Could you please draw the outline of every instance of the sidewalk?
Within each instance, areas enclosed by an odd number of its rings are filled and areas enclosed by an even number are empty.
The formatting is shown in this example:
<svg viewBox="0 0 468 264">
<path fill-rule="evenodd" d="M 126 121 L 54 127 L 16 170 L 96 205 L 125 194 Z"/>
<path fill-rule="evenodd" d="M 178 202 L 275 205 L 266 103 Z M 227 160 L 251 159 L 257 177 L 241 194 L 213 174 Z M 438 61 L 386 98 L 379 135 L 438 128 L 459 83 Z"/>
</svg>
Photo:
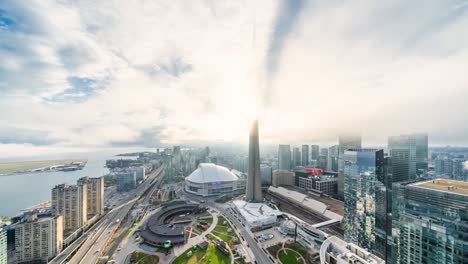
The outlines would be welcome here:
<svg viewBox="0 0 468 264">
<path fill-rule="evenodd" d="M 174 258 L 178 256 L 192 247 L 192 246 L 197 245 L 205 240 L 205 236 L 213 231 L 217 224 L 218 220 L 217 214 L 209 213 L 213 216 L 213 221 L 210 227 L 199 235 L 195 237 L 188 240 L 187 243 L 182 246 L 173 248 L 173 254 L 172 258 Z"/>
</svg>

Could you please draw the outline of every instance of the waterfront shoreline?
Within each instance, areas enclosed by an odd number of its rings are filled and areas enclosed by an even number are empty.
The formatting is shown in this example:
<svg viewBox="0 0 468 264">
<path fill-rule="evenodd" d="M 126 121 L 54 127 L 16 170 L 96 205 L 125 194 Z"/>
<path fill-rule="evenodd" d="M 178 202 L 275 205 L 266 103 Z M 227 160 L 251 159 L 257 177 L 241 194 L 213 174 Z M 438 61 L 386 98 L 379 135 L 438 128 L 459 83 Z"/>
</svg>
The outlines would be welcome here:
<svg viewBox="0 0 468 264">
<path fill-rule="evenodd" d="M 87 159 L 63 159 L 59 160 L 49 160 L 31 161 L 9 162 L 4 163 L 0 163 L 0 176 L 13 176 L 28 173 L 53 172 L 81 170 L 85 167 L 88 161 Z"/>
</svg>

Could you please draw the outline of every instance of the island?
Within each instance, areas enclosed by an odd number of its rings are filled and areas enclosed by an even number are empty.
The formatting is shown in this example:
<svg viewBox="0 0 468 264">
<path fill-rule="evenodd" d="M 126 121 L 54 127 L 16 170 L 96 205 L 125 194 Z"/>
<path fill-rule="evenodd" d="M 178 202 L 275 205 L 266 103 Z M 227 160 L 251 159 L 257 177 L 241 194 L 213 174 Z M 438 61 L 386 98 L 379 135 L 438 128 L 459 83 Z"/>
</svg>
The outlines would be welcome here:
<svg viewBox="0 0 468 264">
<path fill-rule="evenodd" d="M 87 159 L 66 159 L 62 160 L 53 160 L 31 161 L 12 162 L 4 163 L 0 163 L 0 176 L 7 175 L 25 173 L 43 172 L 48 171 L 72 171 L 79 170 L 83 169 L 87 162 Z"/>
</svg>

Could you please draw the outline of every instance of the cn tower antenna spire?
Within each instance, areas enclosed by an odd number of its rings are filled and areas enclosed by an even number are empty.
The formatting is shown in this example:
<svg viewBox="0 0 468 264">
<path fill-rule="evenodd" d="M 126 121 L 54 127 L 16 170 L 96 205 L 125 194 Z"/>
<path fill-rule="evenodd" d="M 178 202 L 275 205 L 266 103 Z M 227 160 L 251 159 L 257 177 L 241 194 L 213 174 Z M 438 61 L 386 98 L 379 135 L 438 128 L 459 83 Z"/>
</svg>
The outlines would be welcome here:
<svg viewBox="0 0 468 264">
<path fill-rule="evenodd" d="M 260 158 L 259 149 L 259 139 L 258 120 L 254 120 L 250 133 L 249 146 L 249 158 L 248 171 L 246 191 L 246 200 L 249 202 L 262 202 L 263 200 L 261 186 Z"/>
</svg>

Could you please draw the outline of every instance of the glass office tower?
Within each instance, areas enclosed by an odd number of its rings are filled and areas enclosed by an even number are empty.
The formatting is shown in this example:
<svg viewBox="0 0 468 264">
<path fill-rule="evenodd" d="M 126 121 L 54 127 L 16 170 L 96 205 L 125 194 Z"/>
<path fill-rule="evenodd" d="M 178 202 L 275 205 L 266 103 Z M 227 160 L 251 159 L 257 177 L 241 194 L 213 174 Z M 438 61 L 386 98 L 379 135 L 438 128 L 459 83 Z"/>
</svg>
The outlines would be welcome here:
<svg viewBox="0 0 468 264">
<path fill-rule="evenodd" d="M 302 145 L 302 166 L 308 166 L 309 164 L 309 145 Z"/>
<path fill-rule="evenodd" d="M 424 133 L 420 133 L 422 134 L 415 134 L 409 135 L 414 139 L 416 147 L 416 173 L 418 177 L 420 176 L 424 176 L 424 173 L 427 172 L 428 168 L 428 135 Z"/>
<path fill-rule="evenodd" d="M 393 225 L 392 229 L 394 242 L 392 259 L 394 263 L 468 263 L 468 182 L 443 179 L 433 179 L 435 180 L 411 181 L 393 184 Z"/>
<path fill-rule="evenodd" d="M 301 157 L 301 153 L 299 148 L 298 147 L 294 147 L 293 150 L 293 167 L 297 166 L 301 166 L 302 162 Z"/>
<path fill-rule="evenodd" d="M 382 258 L 386 259 L 387 241 L 387 232 L 388 228 L 387 221 L 387 193 L 386 184 L 387 184 L 385 167 L 386 161 L 383 150 L 369 149 L 349 149 L 343 152 L 344 172 L 344 219 L 345 241 L 353 243 L 372 252 Z"/>
<path fill-rule="evenodd" d="M 428 138 L 427 134 L 412 134 L 408 135 L 393 136 L 388 138 L 388 146 L 389 152 L 393 165 L 393 174 L 395 182 L 405 181 L 415 179 L 424 176 L 428 169 Z"/>
<path fill-rule="evenodd" d="M 357 135 L 340 135 L 339 137 L 338 154 L 338 197 L 343 200 L 344 194 L 344 162 L 343 155 L 345 150 L 352 149 L 360 149 L 362 146 L 362 141 L 361 136 Z"/>
<path fill-rule="evenodd" d="M 285 170 L 290 171 L 291 169 L 291 150 L 290 145 L 279 145 L 278 156 L 278 168 L 281 170 Z"/>
</svg>

